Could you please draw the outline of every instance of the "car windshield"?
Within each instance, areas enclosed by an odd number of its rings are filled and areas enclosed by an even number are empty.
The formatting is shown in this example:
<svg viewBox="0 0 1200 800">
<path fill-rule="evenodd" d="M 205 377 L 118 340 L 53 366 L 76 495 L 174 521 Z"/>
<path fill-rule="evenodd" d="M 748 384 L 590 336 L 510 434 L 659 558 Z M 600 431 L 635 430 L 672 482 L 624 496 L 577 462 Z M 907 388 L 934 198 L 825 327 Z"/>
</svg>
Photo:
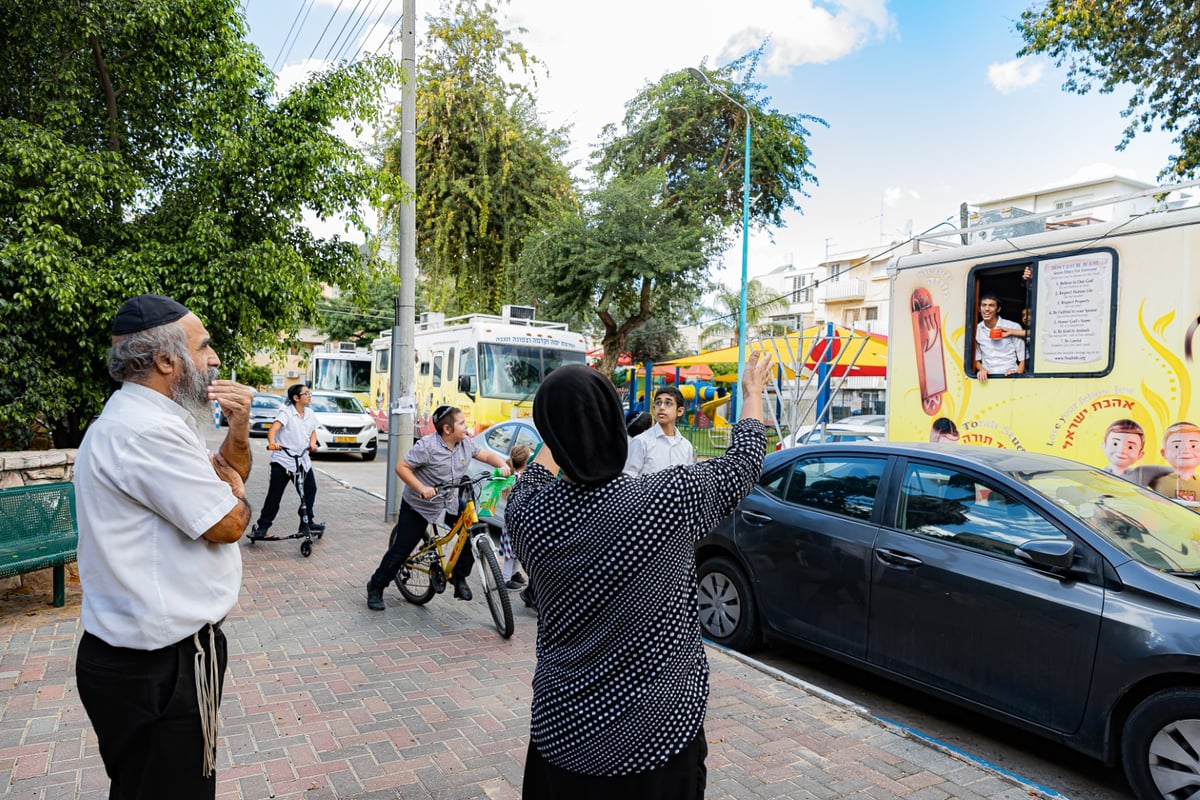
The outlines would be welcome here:
<svg viewBox="0 0 1200 800">
<path fill-rule="evenodd" d="M 282 406 L 282 399 L 273 395 L 260 395 L 254 397 L 252 401 L 252 408 L 257 408 L 276 409 Z"/>
<path fill-rule="evenodd" d="M 584 351 L 574 351 L 528 345 L 485 343 L 480 345 L 479 370 L 480 394 L 485 397 L 520 401 L 532 398 L 545 376 L 555 369 L 566 364 L 585 363 Z"/>
<path fill-rule="evenodd" d="M 354 396 L 341 396 L 313 395 L 312 400 L 312 410 L 319 413 L 336 413 L 359 414 L 365 413 L 363 407 Z"/>
<path fill-rule="evenodd" d="M 1173 572 L 1193 573 L 1200 570 L 1200 514 L 1150 490 L 1098 470 L 1080 469 L 1076 470 L 1050 470 L 1013 476 L 1063 509 L 1131 558 L 1156 569 Z"/>
</svg>

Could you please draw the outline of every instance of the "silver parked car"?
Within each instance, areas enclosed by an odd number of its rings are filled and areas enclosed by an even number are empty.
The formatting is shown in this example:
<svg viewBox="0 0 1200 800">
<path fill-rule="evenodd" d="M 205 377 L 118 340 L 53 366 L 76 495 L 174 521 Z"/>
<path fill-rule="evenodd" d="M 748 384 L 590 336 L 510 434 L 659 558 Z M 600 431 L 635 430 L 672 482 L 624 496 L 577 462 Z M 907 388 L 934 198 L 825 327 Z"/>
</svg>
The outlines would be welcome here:
<svg viewBox="0 0 1200 800">
<path fill-rule="evenodd" d="M 285 399 L 278 395 L 261 392 L 256 392 L 253 397 L 249 416 L 251 436 L 266 436 L 269 429 L 279 411 L 285 403 Z"/>
</svg>

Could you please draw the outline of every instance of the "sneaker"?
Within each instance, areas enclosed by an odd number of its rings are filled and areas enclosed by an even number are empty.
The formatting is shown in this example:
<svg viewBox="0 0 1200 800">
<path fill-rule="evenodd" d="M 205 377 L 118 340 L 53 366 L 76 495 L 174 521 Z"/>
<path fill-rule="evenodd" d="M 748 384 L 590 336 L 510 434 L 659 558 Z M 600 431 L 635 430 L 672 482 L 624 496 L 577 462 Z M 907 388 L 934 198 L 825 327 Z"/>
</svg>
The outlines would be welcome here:
<svg viewBox="0 0 1200 800">
<path fill-rule="evenodd" d="M 454 597 L 461 600 L 470 601 L 474 598 L 471 590 L 465 580 L 454 583 Z"/>
<path fill-rule="evenodd" d="M 326 528 L 326 524 L 323 522 L 316 522 L 314 521 L 309 523 L 309 530 L 314 533 L 320 532 L 324 532 Z"/>
<path fill-rule="evenodd" d="M 508 590 L 514 591 L 523 589 L 527 585 L 525 580 L 521 579 L 519 575 L 514 575 L 511 579 L 506 582 L 505 587 Z"/>
<path fill-rule="evenodd" d="M 526 588 L 520 591 L 519 596 L 524 603 L 526 607 L 530 608 L 536 611 L 536 602 L 528 586 Z"/>
<path fill-rule="evenodd" d="M 376 588 L 369 583 L 367 586 L 367 607 L 371 610 L 385 610 L 386 607 L 383 599 L 382 588 Z"/>
<path fill-rule="evenodd" d="M 265 532 L 261 532 L 256 524 L 252 526 L 248 539 L 259 540 L 267 539 L 267 535 Z"/>
</svg>

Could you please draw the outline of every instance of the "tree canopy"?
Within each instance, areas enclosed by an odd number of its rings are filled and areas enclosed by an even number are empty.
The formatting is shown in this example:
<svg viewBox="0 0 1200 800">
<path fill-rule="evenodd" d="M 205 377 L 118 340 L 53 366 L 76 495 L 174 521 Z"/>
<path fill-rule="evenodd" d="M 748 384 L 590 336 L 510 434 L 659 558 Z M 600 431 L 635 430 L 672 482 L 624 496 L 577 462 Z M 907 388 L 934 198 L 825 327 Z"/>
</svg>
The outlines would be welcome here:
<svg viewBox="0 0 1200 800">
<path fill-rule="evenodd" d="M 746 113 L 687 72 L 675 72 L 650 85 L 627 104 L 623 126 L 608 125 L 592 166 L 597 182 L 578 212 L 565 211 L 547 232 L 531 238 L 521 259 L 522 274 L 532 292 L 561 318 L 586 312 L 599 319 L 605 355 L 599 368 L 611 373 L 629 335 L 651 319 L 676 320 L 692 318 L 709 286 L 710 269 L 741 222 Z M 807 185 L 816 181 L 810 169 L 806 122 L 824 123 L 814 117 L 773 111 L 753 76 L 762 48 L 709 75 L 713 82 L 749 109 L 752 125 L 750 226 L 782 226 L 784 211 L 798 207 Z"/>
<path fill-rule="evenodd" d="M 615 180 L 588 193 L 580 213 L 565 213 L 543 233 L 527 241 L 519 263 L 525 284 L 551 316 L 560 319 L 586 313 L 599 319 L 604 355 L 598 369 L 607 374 L 613 372 L 628 335 L 651 318 L 674 319 L 676 311 L 698 303 L 707 284 L 706 251 L 707 231 L 700 225 L 683 221 L 660 202 L 661 170 L 652 170 L 638 177 Z"/>
<path fill-rule="evenodd" d="M 416 183 L 417 257 L 428 309 L 450 313 L 499 312 L 501 304 L 521 300 L 515 294 L 515 266 L 525 237 L 540 228 L 541 220 L 554 217 L 561 207 L 577 203 L 567 167 L 561 159 L 566 147 L 562 132 L 549 130 L 539 121 L 531 89 L 516 79 L 536 77 L 537 59 L 500 27 L 495 6 L 475 0 L 458 0 L 431 19 L 417 84 Z M 399 175 L 399 125 L 385 135 L 385 169 Z"/>
<path fill-rule="evenodd" d="M 651 169 L 662 170 L 661 204 L 686 218 L 694 219 L 723 234 L 740 229 L 742 215 L 746 112 L 687 71 L 666 74 L 627 103 L 623 126 L 607 125 L 593 168 L 600 178 L 641 174 Z M 763 51 L 761 47 L 726 66 L 707 73 L 712 83 L 749 110 L 752 127 L 750 176 L 751 186 L 750 225 L 782 227 L 784 211 L 800 208 L 800 198 L 807 196 L 805 186 L 818 183 L 810 168 L 807 123 L 826 124 L 821 119 L 805 114 L 788 114 L 769 108 L 770 98 L 761 95 L 765 87 L 753 77 Z"/>
<path fill-rule="evenodd" d="M 11 447 L 26 444 L 34 427 L 50 428 L 57 446 L 74 446 L 112 388 L 103 364 L 111 319 L 125 297 L 147 291 L 171 295 L 201 316 L 226 362 L 234 362 L 314 317 L 322 282 L 353 286 L 359 279 L 359 247 L 340 237 L 317 239 L 301 222 L 306 208 L 325 219 L 342 212 L 363 229 L 354 209 L 391 189 L 358 152 L 331 131 L 335 119 L 373 120 L 380 91 L 399 77 L 392 61 L 373 57 L 314 76 L 279 100 L 273 98 L 274 78 L 258 50 L 247 42 L 238 0 L 76 0 L 61 4 L 0 0 L 0 24 L 6 32 L 6 57 L 0 65 L 5 90 L 0 96 L 0 439 Z"/>
<path fill-rule="evenodd" d="M 1119 88 L 1132 87 L 1132 94 L 1122 116 L 1130 120 L 1116 149 L 1123 149 L 1141 132 L 1150 132 L 1157 123 L 1163 130 L 1173 132 L 1180 151 L 1170 158 L 1162 174 L 1180 177 L 1194 177 L 1200 164 L 1200 7 L 1192 0 L 1047 0 L 1042 6 L 1025 10 L 1016 26 L 1026 43 L 1018 55 L 1047 54 L 1059 66 L 1068 66 L 1064 90 L 1086 95 L 1097 84 L 1101 93 L 1111 93 Z"/>
</svg>

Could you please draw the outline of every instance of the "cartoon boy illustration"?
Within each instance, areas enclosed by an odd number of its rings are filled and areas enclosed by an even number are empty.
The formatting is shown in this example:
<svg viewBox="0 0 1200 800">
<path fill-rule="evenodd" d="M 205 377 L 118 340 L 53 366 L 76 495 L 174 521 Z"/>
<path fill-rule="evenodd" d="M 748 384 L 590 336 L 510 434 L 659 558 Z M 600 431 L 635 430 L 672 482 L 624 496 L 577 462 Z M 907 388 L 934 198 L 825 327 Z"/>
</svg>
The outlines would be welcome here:
<svg viewBox="0 0 1200 800">
<path fill-rule="evenodd" d="M 1200 427 L 1190 422 L 1180 421 L 1169 426 L 1164 433 L 1161 455 L 1176 471 L 1152 480 L 1149 488 L 1166 496 L 1195 503 L 1200 495 L 1200 481 L 1197 477 L 1197 469 L 1200 465 Z"/>
<path fill-rule="evenodd" d="M 1143 457 L 1145 436 L 1142 426 L 1130 419 L 1119 419 L 1108 426 L 1103 439 L 1103 449 L 1109 465 L 1103 468 L 1105 472 L 1130 479 L 1135 477 L 1133 465 Z"/>
</svg>

